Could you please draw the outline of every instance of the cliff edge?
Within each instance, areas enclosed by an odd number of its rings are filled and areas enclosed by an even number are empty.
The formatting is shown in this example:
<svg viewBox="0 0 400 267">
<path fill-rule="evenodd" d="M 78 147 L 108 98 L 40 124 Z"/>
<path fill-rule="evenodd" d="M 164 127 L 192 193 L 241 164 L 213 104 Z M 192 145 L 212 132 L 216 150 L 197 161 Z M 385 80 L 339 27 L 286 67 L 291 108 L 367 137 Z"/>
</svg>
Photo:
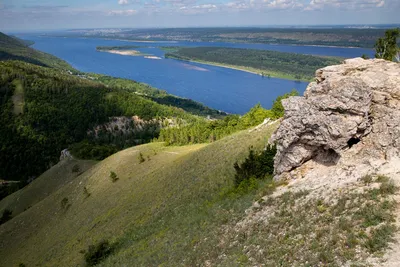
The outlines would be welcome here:
<svg viewBox="0 0 400 267">
<path fill-rule="evenodd" d="M 310 83 L 303 97 L 292 97 L 282 101 L 285 112 L 285 116 L 279 128 L 269 142 L 277 144 L 277 155 L 275 159 L 275 180 L 298 178 L 310 173 L 305 169 L 334 166 L 330 173 L 347 171 L 347 178 L 353 173 L 357 176 L 372 172 L 376 173 L 385 165 L 397 165 L 400 154 L 400 64 L 378 59 L 366 60 L 359 58 L 346 60 L 340 65 L 330 66 L 317 71 L 315 82 Z"/>
</svg>

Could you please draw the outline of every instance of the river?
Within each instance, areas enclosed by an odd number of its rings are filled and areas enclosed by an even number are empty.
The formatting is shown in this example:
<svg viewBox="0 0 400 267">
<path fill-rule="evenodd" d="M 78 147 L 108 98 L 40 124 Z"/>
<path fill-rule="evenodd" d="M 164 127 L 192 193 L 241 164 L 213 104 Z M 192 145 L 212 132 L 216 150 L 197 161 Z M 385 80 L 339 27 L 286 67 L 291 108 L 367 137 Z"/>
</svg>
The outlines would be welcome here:
<svg viewBox="0 0 400 267">
<path fill-rule="evenodd" d="M 308 83 L 272 78 L 262 77 L 258 75 L 236 70 L 196 63 L 183 62 L 172 59 L 163 59 L 164 53 L 158 46 L 218 46 L 272 50 L 278 51 L 331 56 L 354 57 L 364 54 L 372 55 L 372 50 L 353 48 L 343 48 L 303 46 L 252 44 L 192 42 L 165 42 L 149 43 L 89 38 L 71 38 L 45 37 L 37 35 L 23 35 L 19 34 L 18 37 L 34 41 L 33 48 L 52 54 L 66 61 L 79 71 L 98 73 L 144 82 L 156 88 L 166 90 L 168 93 L 198 101 L 210 107 L 232 113 L 244 114 L 255 104 L 259 103 L 266 108 L 270 108 L 274 99 L 278 96 L 295 89 L 303 93 Z M 118 46 L 120 45 L 136 45 L 149 47 L 136 49 L 144 53 L 151 54 L 162 58 L 161 60 L 144 58 L 140 56 L 126 56 L 96 51 L 96 46 Z"/>
</svg>

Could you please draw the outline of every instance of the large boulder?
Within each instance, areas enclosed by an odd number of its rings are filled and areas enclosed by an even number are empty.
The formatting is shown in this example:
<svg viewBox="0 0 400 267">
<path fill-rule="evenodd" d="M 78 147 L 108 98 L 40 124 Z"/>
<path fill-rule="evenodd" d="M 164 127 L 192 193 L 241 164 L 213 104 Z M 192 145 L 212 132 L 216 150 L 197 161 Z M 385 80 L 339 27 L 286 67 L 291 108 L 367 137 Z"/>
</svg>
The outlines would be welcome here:
<svg viewBox="0 0 400 267">
<path fill-rule="evenodd" d="M 330 66 L 317 71 L 315 82 L 310 83 L 303 97 L 292 97 L 282 101 L 285 112 L 285 116 L 279 128 L 273 135 L 269 142 L 277 144 L 277 154 L 275 158 L 275 179 L 286 178 L 294 170 L 309 160 L 328 166 L 338 164 L 342 159 L 343 154 L 347 153 L 346 160 L 357 159 L 387 159 L 400 156 L 400 64 L 378 59 L 366 60 L 359 58 L 346 60 L 340 65 Z M 353 148 L 354 152 L 347 152 Z M 353 153 L 350 158 L 348 153 Z"/>
</svg>

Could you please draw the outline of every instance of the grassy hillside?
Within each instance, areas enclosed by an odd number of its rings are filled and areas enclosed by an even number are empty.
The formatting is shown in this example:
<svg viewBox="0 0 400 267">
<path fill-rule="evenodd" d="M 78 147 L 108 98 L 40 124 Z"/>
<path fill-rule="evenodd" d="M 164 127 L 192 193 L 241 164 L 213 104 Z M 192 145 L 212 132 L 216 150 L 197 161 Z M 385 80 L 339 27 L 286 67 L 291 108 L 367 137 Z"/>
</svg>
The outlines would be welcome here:
<svg viewBox="0 0 400 267">
<path fill-rule="evenodd" d="M 40 188 L 39 184 L 60 173 L 61 177 L 56 183 L 64 185 L 44 199 L 0 226 L 0 266 L 15 266 L 22 263 L 28 266 L 85 266 L 85 254 L 90 246 L 106 239 L 113 253 L 95 266 L 259 266 L 263 264 L 270 266 L 298 266 L 307 261 L 312 266 L 350 266 L 354 263 L 364 267 L 370 257 L 379 257 L 391 241 L 394 231 L 394 212 L 396 205 L 392 197 L 397 189 L 387 178 L 369 176 L 353 185 L 330 192 L 326 198 L 322 198 L 324 187 L 312 192 L 282 185 L 276 194 L 270 195 L 277 185 L 265 180 L 258 181 L 252 180 L 244 187 L 234 187 L 234 162 L 242 162 L 247 155 L 249 146 L 259 151 L 265 146 L 267 139 L 279 124 L 275 124 L 254 130 L 237 133 L 213 143 L 168 148 L 161 143 L 152 143 L 124 150 L 100 162 L 79 176 L 67 178 L 69 182 L 64 183 L 62 177 L 68 174 L 73 163 L 60 164 L 33 182 L 31 187 Z M 1 209 L 8 206 L 19 198 L 36 200 L 33 189 L 12 195 L 0 202 Z M 111 171 L 116 174 L 116 182 L 110 178 Z"/>
<path fill-rule="evenodd" d="M 36 180 L 28 185 L 0 202 L 0 210 L 9 209 L 13 211 L 12 216 L 16 216 L 21 213 L 30 208 L 72 181 L 78 176 L 89 169 L 96 164 L 96 161 L 84 160 L 75 160 L 62 161 L 57 164 L 42 174 L 39 179 Z"/>
<path fill-rule="evenodd" d="M 19 60 L 41 66 L 50 67 L 67 70 L 73 70 L 73 68 L 66 62 L 56 57 L 46 53 L 30 48 L 29 45 L 30 43 L 25 42 L 14 37 L 11 37 L 0 32 L 0 61 L 9 60 Z"/>
<path fill-rule="evenodd" d="M 108 261 L 109 265 L 142 265 L 149 266 L 164 263 L 170 267 L 185 259 L 195 260 L 198 256 L 195 251 L 190 252 L 199 238 L 213 226 L 229 219 L 231 212 L 241 211 L 251 203 L 252 195 L 243 195 L 232 207 L 228 200 L 220 203 L 229 207 L 215 218 L 213 212 L 208 213 L 208 208 L 214 206 L 215 197 L 221 192 L 232 187 L 234 175 L 233 164 L 247 155 L 250 145 L 260 149 L 265 145 L 267 136 L 275 129 L 276 125 L 258 131 L 242 132 L 208 145 L 197 145 L 178 147 L 166 147 L 161 143 L 153 143 L 124 150 L 106 159 L 72 180 L 46 198 L 6 223 L 0 226 L 0 265 L 16 265 L 23 262 L 28 266 L 37 264 L 41 266 L 59 266 L 84 265 L 83 256 L 80 251 L 87 249 L 89 245 L 103 239 L 118 241 L 119 247 L 118 253 Z M 1 208 L 5 207 L 17 197 L 16 193 L 1 201 Z M 120 180 L 113 183 L 110 179 L 110 171 L 115 172 Z M 30 198 L 31 191 L 25 190 L 18 197 Z M 63 165 L 56 165 L 51 172 L 56 173 L 62 168 L 68 173 Z M 48 173 L 33 182 L 33 186 L 52 174 Z M 142 164 L 138 158 L 140 152 L 146 160 Z M 61 206 L 61 202 L 66 197 L 68 205 Z M 85 186 L 91 196 L 84 193 Z"/>
<path fill-rule="evenodd" d="M 340 63 L 342 59 L 333 57 L 324 57 L 282 52 L 270 51 L 251 49 L 212 47 L 197 47 L 193 48 L 182 48 L 176 51 L 172 51 L 166 54 L 164 57 L 193 61 L 249 71 L 267 76 L 288 79 L 309 81 L 313 78 L 316 70 L 323 67 Z"/>
</svg>

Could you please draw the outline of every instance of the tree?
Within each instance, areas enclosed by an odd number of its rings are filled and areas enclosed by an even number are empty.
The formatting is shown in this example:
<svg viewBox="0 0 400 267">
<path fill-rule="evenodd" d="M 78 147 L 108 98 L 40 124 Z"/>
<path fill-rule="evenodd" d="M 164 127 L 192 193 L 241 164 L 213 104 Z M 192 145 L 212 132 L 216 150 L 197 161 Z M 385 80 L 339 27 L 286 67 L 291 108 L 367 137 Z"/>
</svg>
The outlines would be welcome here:
<svg viewBox="0 0 400 267">
<path fill-rule="evenodd" d="M 364 53 L 361 57 L 364 59 L 367 59 L 365 60 L 369 59 L 369 56 L 365 54 Z"/>
<path fill-rule="evenodd" d="M 375 46 L 376 53 L 375 56 L 376 58 L 380 58 L 391 61 L 395 59 L 398 63 L 400 60 L 400 51 L 398 46 L 397 45 L 397 39 L 400 35 L 400 29 L 398 28 L 396 29 L 390 29 L 385 32 L 385 37 L 379 38 L 376 43 Z"/>
<path fill-rule="evenodd" d="M 284 108 L 281 101 L 284 99 L 285 99 L 292 96 L 297 96 L 300 94 L 294 89 L 289 93 L 287 93 L 282 96 L 278 96 L 273 102 L 273 103 L 271 110 L 272 114 L 273 112 L 273 118 L 271 119 L 276 119 L 280 118 L 284 116 Z"/>
</svg>

